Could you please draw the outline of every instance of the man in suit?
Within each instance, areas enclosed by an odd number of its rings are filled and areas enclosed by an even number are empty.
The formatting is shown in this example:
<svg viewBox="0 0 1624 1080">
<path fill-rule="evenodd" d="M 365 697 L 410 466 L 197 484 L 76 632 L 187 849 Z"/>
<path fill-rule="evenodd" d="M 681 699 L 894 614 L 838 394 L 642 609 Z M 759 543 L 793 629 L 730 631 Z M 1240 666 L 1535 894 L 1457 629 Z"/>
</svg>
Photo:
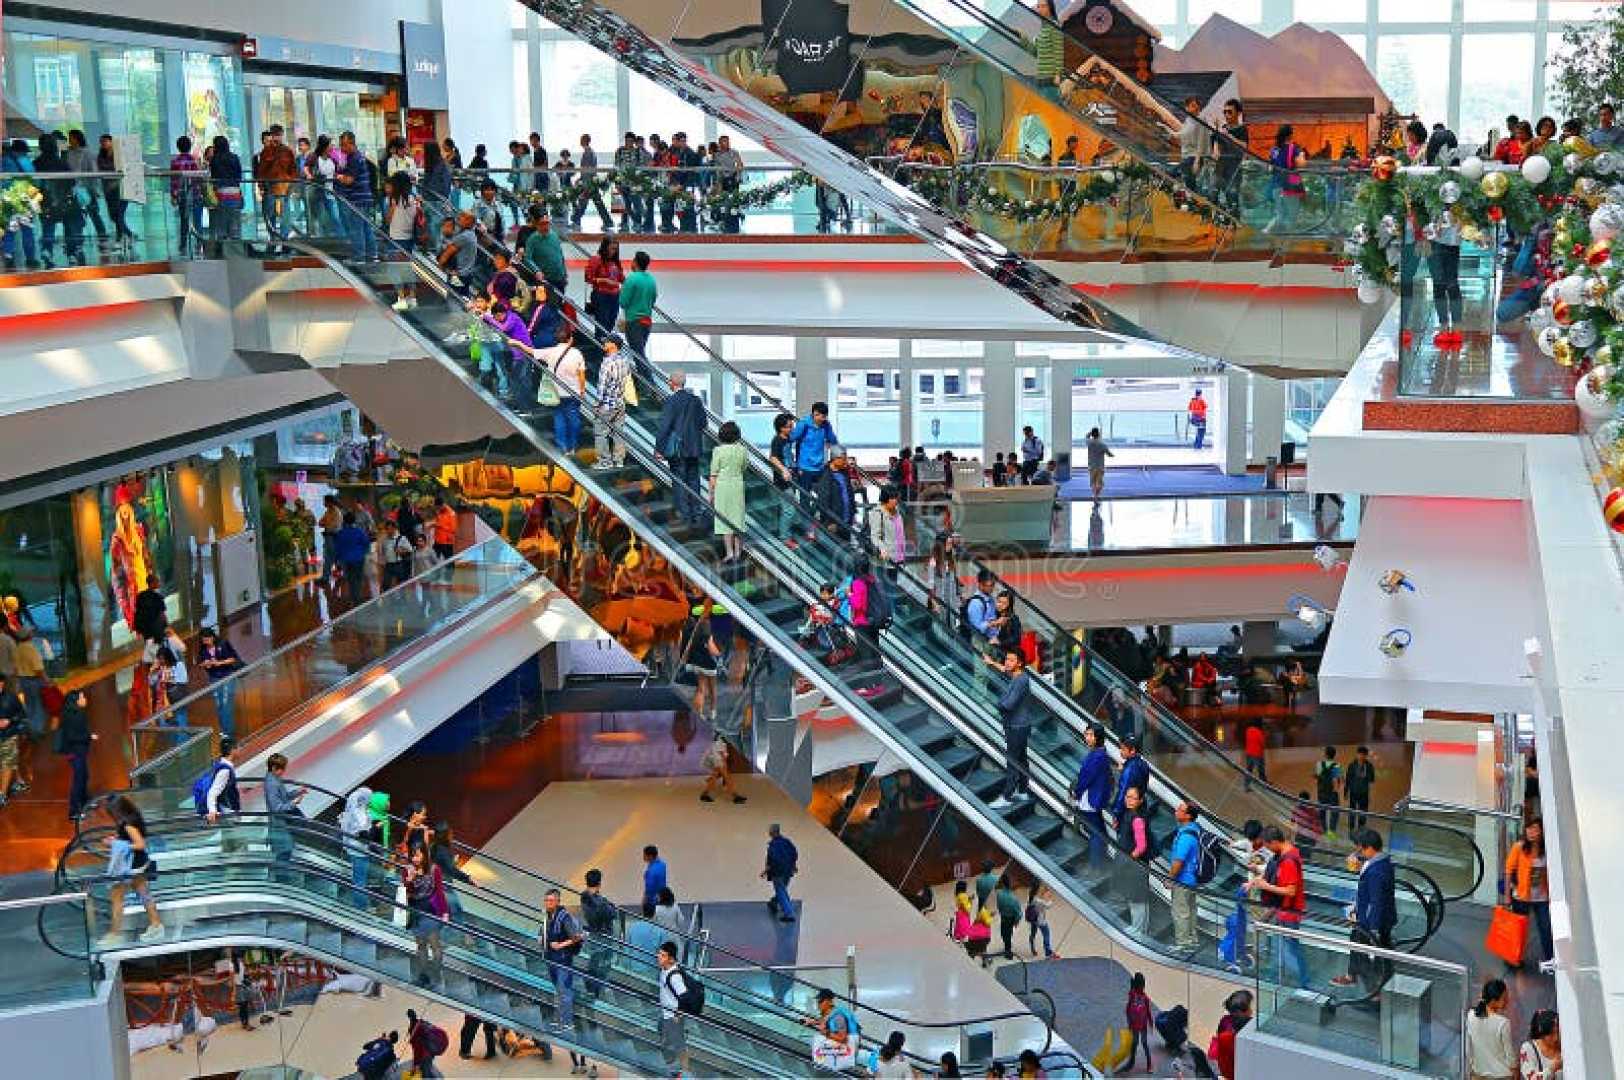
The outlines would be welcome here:
<svg viewBox="0 0 1624 1080">
<path fill-rule="evenodd" d="M 668 463 L 676 481 L 673 492 L 673 505 L 679 517 L 692 524 L 703 525 L 706 519 L 705 503 L 700 493 L 700 458 L 702 454 L 705 428 L 705 411 L 701 399 L 686 387 L 686 374 L 681 371 L 673 371 L 669 381 L 672 393 L 663 404 L 656 442 L 656 458 Z"/>
<path fill-rule="evenodd" d="M 825 525 L 836 538 L 849 541 L 856 508 L 856 502 L 848 469 L 849 463 L 845 450 L 836 444 L 829 447 L 829 462 L 817 477 L 814 491 L 818 513 Z"/>
<path fill-rule="evenodd" d="M 1382 837 L 1374 830 L 1366 829 L 1356 837 L 1361 861 L 1355 904 L 1349 911 L 1354 925 L 1352 940 L 1356 943 L 1375 944 L 1389 949 L 1392 944 L 1392 932 L 1397 920 L 1394 871 L 1390 859 L 1384 851 Z M 1352 952 L 1348 972 L 1330 980 L 1334 986 L 1350 986 L 1360 982 L 1369 990 L 1376 990 L 1386 981 L 1390 968 L 1387 961 L 1358 952 Z"/>
</svg>

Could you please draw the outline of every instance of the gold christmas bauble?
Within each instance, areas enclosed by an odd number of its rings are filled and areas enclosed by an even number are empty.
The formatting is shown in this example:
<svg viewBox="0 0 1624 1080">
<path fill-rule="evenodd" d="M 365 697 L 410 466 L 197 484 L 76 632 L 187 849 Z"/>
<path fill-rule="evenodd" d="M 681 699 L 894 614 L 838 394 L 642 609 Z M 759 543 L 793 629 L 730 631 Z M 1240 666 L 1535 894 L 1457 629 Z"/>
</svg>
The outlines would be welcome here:
<svg viewBox="0 0 1624 1080">
<path fill-rule="evenodd" d="M 1592 243 L 1586 252 L 1586 262 L 1592 267 L 1599 267 L 1605 264 L 1611 257 L 1612 240 L 1602 239 Z"/>
<path fill-rule="evenodd" d="M 1598 151 L 1588 140 L 1581 136 L 1575 135 L 1563 139 L 1562 146 L 1568 151 L 1579 154 L 1583 158 L 1588 159 L 1595 155 Z"/>
<path fill-rule="evenodd" d="M 1480 183 L 1480 187 L 1484 195 L 1491 199 L 1498 199 L 1504 196 L 1509 189 L 1510 183 L 1508 176 L 1503 172 L 1493 172 L 1484 176 Z"/>
<path fill-rule="evenodd" d="M 1604 344 L 1597 349 L 1594 358 L 1594 362 L 1597 367 L 1612 366 L 1614 355 L 1614 350 L 1610 344 Z"/>
<path fill-rule="evenodd" d="M 1576 350 L 1565 335 L 1557 339 L 1554 347 L 1553 358 L 1557 364 L 1563 367 L 1572 367 L 1577 359 Z"/>
<path fill-rule="evenodd" d="M 1595 307 L 1605 306 L 1608 293 L 1607 282 L 1600 276 L 1587 278 L 1582 288 L 1582 297 L 1585 304 Z"/>
</svg>

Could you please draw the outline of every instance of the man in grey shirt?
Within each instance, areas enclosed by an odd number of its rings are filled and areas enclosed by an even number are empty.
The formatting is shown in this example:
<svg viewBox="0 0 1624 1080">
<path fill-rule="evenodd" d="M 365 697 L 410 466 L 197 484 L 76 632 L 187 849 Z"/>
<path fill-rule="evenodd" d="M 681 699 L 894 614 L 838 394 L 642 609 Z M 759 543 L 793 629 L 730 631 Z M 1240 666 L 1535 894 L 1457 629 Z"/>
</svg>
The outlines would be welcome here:
<svg viewBox="0 0 1624 1080">
<path fill-rule="evenodd" d="M 306 795 L 306 788 L 295 788 L 284 780 L 288 761 L 282 754 L 276 753 L 267 760 L 267 771 L 264 782 L 265 811 L 270 815 L 269 842 L 275 861 L 289 862 L 292 858 L 293 840 L 284 819 L 304 817 L 296 803 Z"/>
<path fill-rule="evenodd" d="M 592 202 L 600 218 L 604 232 L 613 232 L 613 222 L 609 211 L 602 198 L 600 186 L 608 181 L 608 173 L 597 173 L 598 163 L 589 134 L 581 134 L 580 139 L 580 151 L 579 160 L 581 193 L 574 207 L 574 227 L 580 230 L 588 201 Z"/>
<path fill-rule="evenodd" d="M 716 186 L 720 193 L 730 194 L 738 192 L 742 186 L 743 160 L 739 152 L 731 147 L 729 135 L 720 135 L 718 141 L 718 146 L 711 163 L 715 170 Z M 719 224 L 724 232 L 737 234 L 740 230 L 742 215 L 735 213 L 725 213 L 720 216 Z"/>
<path fill-rule="evenodd" d="M 1028 744 L 1032 720 L 1029 707 L 1030 679 L 1021 653 L 1013 649 L 1006 652 L 1002 663 L 997 665 L 991 657 L 983 658 L 986 664 L 1000 667 L 1010 680 L 997 702 L 1006 742 L 1006 773 L 1002 794 L 988 805 L 994 810 L 1012 805 L 1015 801 L 1028 798 Z"/>
<path fill-rule="evenodd" d="M 1094 427 L 1088 434 L 1085 444 L 1088 472 L 1094 501 L 1099 501 L 1103 489 L 1105 474 L 1105 459 L 1114 455 L 1104 442 L 1099 427 Z"/>
<path fill-rule="evenodd" d="M 1624 149 L 1624 129 L 1616 125 L 1616 109 L 1611 103 L 1604 103 L 1598 109 L 1599 126 L 1590 132 L 1587 140 L 1598 150 L 1615 150 Z"/>
<path fill-rule="evenodd" d="M 479 251 L 473 214 L 466 210 L 457 215 L 455 222 L 448 218 L 442 227 L 443 237 L 438 259 L 441 268 L 450 272 L 466 285 L 477 267 Z"/>
</svg>

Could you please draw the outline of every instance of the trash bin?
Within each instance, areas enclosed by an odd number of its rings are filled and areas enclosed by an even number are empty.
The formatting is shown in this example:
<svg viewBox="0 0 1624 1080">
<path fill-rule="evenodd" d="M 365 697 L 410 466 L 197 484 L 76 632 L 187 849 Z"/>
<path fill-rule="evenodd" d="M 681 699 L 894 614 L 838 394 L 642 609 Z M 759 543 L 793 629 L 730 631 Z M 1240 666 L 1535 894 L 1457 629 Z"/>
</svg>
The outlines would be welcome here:
<svg viewBox="0 0 1624 1080">
<path fill-rule="evenodd" d="M 1265 461 L 1264 477 L 1266 488 L 1272 490 L 1278 488 L 1278 481 L 1279 459 L 1275 456 L 1268 456 Z"/>
<path fill-rule="evenodd" d="M 1071 478 L 1071 455 L 1067 453 L 1058 453 L 1055 458 L 1056 465 L 1054 481 L 1057 485 L 1068 482 Z"/>
</svg>

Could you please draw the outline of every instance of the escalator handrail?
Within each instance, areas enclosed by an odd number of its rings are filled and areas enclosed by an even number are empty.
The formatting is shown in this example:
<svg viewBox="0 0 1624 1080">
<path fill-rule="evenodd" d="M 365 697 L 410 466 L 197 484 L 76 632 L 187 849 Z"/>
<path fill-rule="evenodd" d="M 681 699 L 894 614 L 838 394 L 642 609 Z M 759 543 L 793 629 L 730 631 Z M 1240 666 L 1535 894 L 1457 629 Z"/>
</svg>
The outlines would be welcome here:
<svg viewBox="0 0 1624 1080">
<path fill-rule="evenodd" d="M 1087 653 L 1089 665 L 1100 665 L 1105 683 L 1115 677 L 1122 685 L 1133 687 L 1138 699 L 1135 704 L 1155 716 L 1158 724 L 1179 734 L 1189 745 L 1208 748 L 1203 755 L 1224 762 L 1233 778 L 1244 781 L 1246 771 L 1209 740 L 1141 690 L 1093 649 L 1077 642 Z M 1009 591 L 1023 610 L 1036 616 L 1051 642 L 1076 640 L 1071 633 L 972 554 L 963 559 L 974 576 L 985 570 L 991 573 L 999 591 Z M 772 395 L 752 381 L 749 375 L 721 357 L 663 310 L 659 312 L 663 319 L 702 351 L 707 359 L 782 411 L 789 412 Z M 1099 721 L 1076 700 L 1042 680 L 1034 680 L 1056 714 L 1063 717 L 1080 738 L 1082 725 Z M 1415 823 L 1434 830 L 1455 832 L 1475 853 L 1474 885 L 1462 895 L 1470 895 L 1484 872 L 1483 857 L 1467 833 L 1434 823 Z M 1290 820 L 1291 811 L 1304 802 L 1264 781 L 1253 781 L 1253 787 L 1261 787 L 1289 806 L 1276 809 L 1282 823 Z M 520 254 L 507 247 L 505 237 L 493 237 L 481 232 L 482 240 L 504 252 L 516 268 L 524 268 L 538 281 L 539 275 Z M 758 473 L 774 480 L 774 469 L 764 453 L 746 440 L 743 444 Z M 498 186 L 498 197 L 517 214 L 530 200 Z M 601 336 L 591 319 L 583 315 L 574 323 L 574 331 L 595 340 Z M 865 527 L 853 529 L 861 546 L 873 559 L 884 560 L 883 554 L 874 549 Z M 1183 794 L 1183 788 L 1147 758 L 1152 774 L 1170 790 Z M 1396 815 L 1374 812 L 1365 816 L 1391 824 L 1401 819 Z M 1239 833 L 1238 824 L 1208 813 L 1214 821 L 1222 823 L 1231 833 Z M 816 525 L 816 520 L 805 513 L 803 506 L 794 506 L 799 521 Z M 901 571 L 928 594 L 928 587 L 906 566 Z M 706 412 L 713 430 L 724 421 L 707 407 Z M 943 611 L 936 617 L 949 627 L 956 614 Z M 586 254 L 586 249 L 572 237 L 563 238 L 579 253 Z M 662 395 L 667 391 L 656 378 L 648 382 Z M 1322 864 L 1322 868 L 1336 872 L 1337 864 Z M 1108 730 L 1108 738 L 1116 744 L 1116 734 Z"/>
<path fill-rule="evenodd" d="M 466 922 L 452 923 L 449 917 L 444 920 L 449 925 L 455 925 L 458 933 L 479 938 L 492 945 L 546 961 L 545 950 L 530 942 L 502 937 Z M 719 1020 L 714 1011 L 702 1016 L 688 1016 L 689 1022 L 719 1028 L 733 1035 L 771 1048 L 778 1053 L 790 1052 L 790 1043 L 779 1044 L 763 1037 L 764 1031 L 748 1031 L 733 1022 Z M 585 984 L 602 984 L 658 1007 L 659 995 L 640 988 L 635 988 L 596 976 L 586 969 L 576 968 L 573 974 Z M 347 891 L 356 888 L 352 882 L 322 866 L 305 864 L 299 867 L 300 873 L 322 878 Z M 310 899 L 305 890 L 279 882 L 273 872 L 267 880 L 256 880 L 251 883 L 255 891 L 279 892 L 285 889 L 295 892 L 303 899 Z M 274 858 L 237 853 L 232 856 L 232 864 L 260 867 L 273 871 L 280 865 Z M 369 891 L 370 899 L 397 909 L 401 907 L 393 896 Z M 345 919 L 332 921 L 342 927 L 358 928 L 369 925 L 354 920 L 354 912 L 344 912 Z M 217 831 L 218 827 L 202 823 L 202 819 L 194 818 L 200 824 L 193 826 L 193 831 Z M 58 873 L 62 875 L 66 860 L 73 850 L 71 843 L 59 862 Z M 783 1012 L 805 1019 L 806 1015 L 780 1005 Z M 214 888 L 217 892 L 232 882 L 224 882 Z M 89 959 L 101 954 L 92 947 Z M 380 975 L 394 981 L 394 976 L 378 971 Z M 795 1052 L 799 1053 L 801 1048 L 798 1042 L 792 1045 Z M 733 987 L 728 986 L 727 993 L 739 993 Z M 162 888 L 163 878 L 160 874 L 157 887 Z M 313 897 L 325 903 L 328 897 Z M 202 886 L 188 886 L 188 892 Z M 358 963 L 347 958 L 346 963 Z M 95 882 L 97 878 L 91 876 L 90 881 Z M 1024 1017 L 1031 1014 L 1014 1014 Z"/>
<path fill-rule="evenodd" d="M 710 939 L 666 927 L 640 915 L 622 910 L 618 913 L 623 923 L 640 923 L 659 926 L 662 934 L 697 949 L 727 957 L 741 967 L 794 982 L 815 990 L 821 987 L 791 975 L 785 975 L 715 943 Z M 84 838 L 83 850 L 90 850 L 88 837 L 112 832 L 108 826 L 97 826 L 92 830 L 81 830 L 83 819 L 98 806 L 122 795 L 151 795 L 155 791 L 169 791 L 189 797 L 191 788 L 147 788 L 110 792 L 98 798 L 75 819 L 75 836 L 58 860 L 58 889 L 64 883 L 61 874 L 74 845 Z M 837 1000 L 898 1023 L 930 1028 L 943 1028 L 1021 1018 L 1030 1014 L 1017 1012 L 1003 1012 L 964 1020 L 928 1021 L 905 1017 L 837 993 Z M 580 890 L 566 883 L 455 840 L 451 846 L 460 854 L 539 881 L 549 888 L 556 888 L 579 904 Z M 337 827 L 303 818 L 292 818 L 263 811 L 247 811 L 244 816 L 268 821 L 278 817 L 282 826 L 292 832 L 305 830 L 326 840 L 338 833 Z M 529 903 L 486 885 L 447 882 L 447 886 L 463 890 L 473 889 L 500 900 L 522 914 L 541 911 Z M 346 836 L 341 841 L 347 845 L 359 844 L 384 865 L 398 864 L 394 850 Z M 197 832 L 215 829 L 193 813 L 179 812 L 156 820 L 189 824 Z M 342 808 L 346 797 L 314 783 L 287 779 L 284 783 L 324 794 Z M 264 784 L 264 777 L 238 777 L 238 784 Z M 404 829 L 408 821 L 392 813 L 386 815 L 390 822 Z M 637 947 L 621 938 L 621 945 L 636 952 Z"/>
<path fill-rule="evenodd" d="M 653 451 L 639 446 L 634 440 L 627 440 L 628 448 L 635 450 L 638 457 L 648 456 L 649 460 L 642 461 L 642 465 L 675 489 L 682 483 L 670 470 L 653 461 Z M 546 365 L 537 361 L 536 365 L 542 378 L 550 380 L 559 394 L 577 398 L 587 405 L 592 404 L 595 395 L 590 391 L 580 395 L 572 388 L 561 386 Z M 853 699 L 845 703 L 848 709 L 856 709 L 870 717 L 870 723 L 878 725 L 881 730 L 891 730 L 878 713 L 862 704 L 852 695 L 837 692 L 839 696 Z M 706 591 L 718 590 L 728 597 L 728 603 L 738 603 L 737 599 L 728 583 L 720 581 L 710 581 L 710 575 L 700 567 L 691 572 L 706 581 Z M 413 262 L 425 282 L 445 296 L 451 295 L 450 287 L 440 279 L 436 272 L 426 271 L 421 262 L 414 258 Z M 343 276 L 364 293 L 371 294 L 371 286 L 345 269 L 337 268 L 335 261 L 317 247 L 312 253 L 334 265 Z M 1028 858 L 1041 865 L 1047 861 L 1042 852 L 1017 834 L 1010 837 L 1010 843 L 1024 850 L 1029 849 Z M 940 781 L 951 791 L 959 786 L 955 778 L 947 776 Z M 789 651 L 792 655 L 799 650 L 787 637 L 780 647 Z M 641 377 L 650 382 L 651 390 L 655 389 L 655 382 L 636 370 L 635 364 L 633 370 L 634 378 Z M 734 523 L 742 534 L 749 535 L 753 530 L 747 523 L 742 526 Z M 694 499 L 704 501 L 703 492 L 691 491 Z M 1146 868 L 1154 876 L 1166 877 L 1153 867 Z M 1222 894 L 1223 890 L 1219 890 L 1218 895 L 1224 902 L 1233 903 L 1233 898 L 1223 899 Z M 907 737 L 898 735 L 894 737 L 905 743 Z M 623 428 L 623 432 L 638 430 L 634 428 Z M 800 586 L 804 592 L 807 586 L 803 581 Z M 528 429 L 529 423 L 518 421 Z M 1160 943 L 1155 943 L 1151 947 L 1157 949 Z M 976 813 L 986 812 L 984 807 Z M 589 485 L 588 492 L 595 493 Z M 523 355 L 530 355 L 527 349 Z M 678 562 L 684 561 L 680 556 Z M 647 438 L 645 432 L 642 437 Z"/>
<path fill-rule="evenodd" d="M 492 545 L 498 545 L 493 550 L 513 550 L 498 539 L 472 545 L 437 563 L 430 570 L 388 588 L 249 662 L 219 680 L 191 693 L 130 728 L 131 732 L 151 731 L 166 728 L 160 720 L 213 694 L 217 688 L 230 686 L 233 690 L 240 684 L 236 682 L 252 673 L 257 674 L 294 650 L 304 646 L 325 634 L 330 634 L 347 620 L 380 610 L 383 603 L 403 595 L 403 590 L 423 585 L 426 579 L 445 572 L 460 561 L 468 560 L 464 565 L 478 565 L 468 557 Z M 465 615 L 468 604 L 445 613 L 419 635 L 419 639 L 430 636 Z M 516 553 L 511 561 L 503 560 L 503 565 L 509 565 L 526 578 L 542 576 Z"/>
</svg>

